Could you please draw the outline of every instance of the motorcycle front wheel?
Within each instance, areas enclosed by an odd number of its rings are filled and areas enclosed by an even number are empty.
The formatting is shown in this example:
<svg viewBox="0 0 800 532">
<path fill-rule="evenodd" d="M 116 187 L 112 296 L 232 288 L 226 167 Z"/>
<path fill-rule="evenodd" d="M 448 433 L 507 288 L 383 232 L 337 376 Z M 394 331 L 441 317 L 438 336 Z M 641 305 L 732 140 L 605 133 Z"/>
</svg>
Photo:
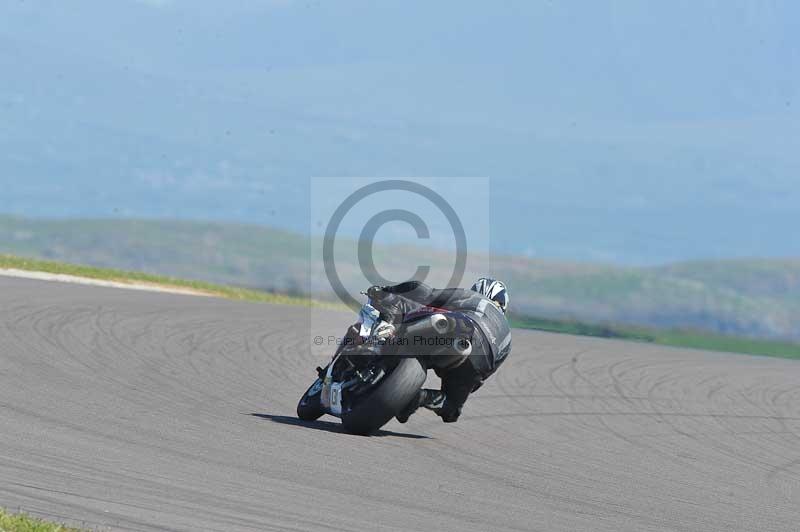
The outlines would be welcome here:
<svg viewBox="0 0 800 532">
<path fill-rule="evenodd" d="M 321 404 L 321 398 L 322 382 L 318 377 L 301 398 L 297 406 L 297 415 L 299 419 L 306 421 L 312 421 L 317 419 L 325 413 Z"/>
</svg>

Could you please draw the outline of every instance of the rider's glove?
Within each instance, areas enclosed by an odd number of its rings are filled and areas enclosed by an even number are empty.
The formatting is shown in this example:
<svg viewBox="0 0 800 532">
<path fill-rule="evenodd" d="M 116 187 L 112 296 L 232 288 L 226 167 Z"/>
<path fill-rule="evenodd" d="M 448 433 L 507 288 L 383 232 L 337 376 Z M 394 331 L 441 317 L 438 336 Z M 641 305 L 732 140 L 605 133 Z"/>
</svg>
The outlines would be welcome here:
<svg viewBox="0 0 800 532">
<path fill-rule="evenodd" d="M 395 326 L 390 323 L 384 321 L 379 324 L 373 333 L 375 337 L 381 340 L 385 340 L 392 337 L 395 333 L 396 329 Z"/>
</svg>

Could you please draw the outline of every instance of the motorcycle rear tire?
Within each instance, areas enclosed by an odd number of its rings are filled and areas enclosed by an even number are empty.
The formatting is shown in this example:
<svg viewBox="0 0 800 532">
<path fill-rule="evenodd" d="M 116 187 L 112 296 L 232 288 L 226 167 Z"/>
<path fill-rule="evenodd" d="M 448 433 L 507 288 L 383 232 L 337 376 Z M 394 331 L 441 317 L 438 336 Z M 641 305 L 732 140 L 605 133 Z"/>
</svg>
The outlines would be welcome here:
<svg viewBox="0 0 800 532">
<path fill-rule="evenodd" d="M 341 418 L 344 429 L 348 432 L 354 434 L 367 435 L 376 431 L 398 414 L 419 392 L 426 379 L 427 372 L 416 358 L 403 358 L 389 375 L 384 378 L 370 394 L 360 399 L 358 403 L 350 411 L 343 413 Z"/>
</svg>

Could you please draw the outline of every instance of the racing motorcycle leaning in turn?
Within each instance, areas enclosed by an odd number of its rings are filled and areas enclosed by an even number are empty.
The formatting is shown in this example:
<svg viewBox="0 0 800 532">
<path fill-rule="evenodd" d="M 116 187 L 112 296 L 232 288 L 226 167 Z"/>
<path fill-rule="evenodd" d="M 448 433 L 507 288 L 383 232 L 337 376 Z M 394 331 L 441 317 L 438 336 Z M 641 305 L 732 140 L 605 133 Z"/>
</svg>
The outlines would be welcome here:
<svg viewBox="0 0 800 532">
<path fill-rule="evenodd" d="M 297 407 L 297 416 L 303 420 L 315 420 L 324 414 L 340 418 L 344 429 L 350 433 L 366 435 L 378 430 L 395 416 L 418 395 L 425 381 L 428 369 L 445 370 L 463 363 L 472 351 L 473 325 L 461 313 L 427 306 L 404 315 L 400 323 L 387 321 L 369 298 L 361 308 L 357 323 L 351 326 L 339 344 L 331 362 L 324 368 L 317 368 L 318 377 L 301 398 Z"/>
</svg>

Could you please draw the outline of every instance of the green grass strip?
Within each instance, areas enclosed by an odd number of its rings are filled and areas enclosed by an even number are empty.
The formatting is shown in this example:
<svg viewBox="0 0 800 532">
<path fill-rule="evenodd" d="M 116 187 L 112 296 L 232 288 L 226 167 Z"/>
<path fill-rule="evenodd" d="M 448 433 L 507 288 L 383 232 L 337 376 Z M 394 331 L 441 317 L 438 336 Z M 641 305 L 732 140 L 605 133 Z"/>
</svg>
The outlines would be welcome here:
<svg viewBox="0 0 800 532">
<path fill-rule="evenodd" d="M 46 521 L 31 517 L 23 513 L 17 514 L 12 514 L 0 508 L 0 532 L 82 532 L 78 529 L 69 527 L 59 524 Z"/>
<path fill-rule="evenodd" d="M 661 329 L 614 324 L 592 324 L 579 321 L 545 319 L 525 316 L 512 318 L 511 322 L 513 327 L 560 333 L 645 342 L 668 346 L 726 352 L 796 359 L 800 359 L 800 344 L 795 343 L 724 335 L 706 331 L 671 329 Z"/>
<path fill-rule="evenodd" d="M 126 283 L 136 283 L 151 284 L 165 287 L 184 288 L 207 294 L 231 299 L 248 301 L 309 306 L 331 306 L 328 304 L 301 297 L 272 293 L 256 290 L 219 285 L 200 281 L 194 281 L 144 273 L 69 264 L 59 262 L 26 258 L 0 254 L 0 268 L 25 270 L 56 274 L 63 274 L 93 279 Z"/>
</svg>

